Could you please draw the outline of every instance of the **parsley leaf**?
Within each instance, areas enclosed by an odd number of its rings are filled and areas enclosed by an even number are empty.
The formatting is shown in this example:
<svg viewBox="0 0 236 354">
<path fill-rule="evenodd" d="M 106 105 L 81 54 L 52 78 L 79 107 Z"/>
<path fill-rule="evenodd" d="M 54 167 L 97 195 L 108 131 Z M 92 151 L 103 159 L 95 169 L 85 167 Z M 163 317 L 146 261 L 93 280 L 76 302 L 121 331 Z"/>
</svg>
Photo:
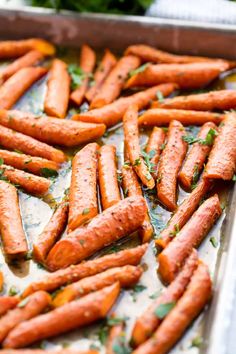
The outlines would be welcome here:
<svg viewBox="0 0 236 354">
<path fill-rule="evenodd" d="M 179 225 L 177 224 L 175 224 L 174 227 L 174 231 L 170 232 L 170 236 L 173 237 L 175 237 L 180 231 Z"/>
<path fill-rule="evenodd" d="M 131 295 L 134 303 L 135 302 L 137 301 L 137 294 L 145 290 L 147 287 L 141 284 L 136 284 L 133 289 L 132 288 Z"/>
<path fill-rule="evenodd" d="M 217 248 L 218 244 L 218 242 L 215 237 L 212 236 L 210 239 L 210 241 L 213 247 L 216 248 Z"/>
<path fill-rule="evenodd" d="M 0 158 L 0 165 L 4 164 L 4 162 L 3 158 Z"/>
<path fill-rule="evenodd" d="M 203 341 L 202 337 L 200 336 L 196 336 L 198 337 L 193 338 L 191 345 L 191 347 L 195 347 L 199 348 L 201 345 Z"/>
<path fill-rule="evenodd" d="M 141 66 L 134 70 L 130 71 L 129 76 L 130 77 L 134 76 L 144 71 L 145 71 L 145 70 L 150 64 L 151 63 L 146 63 L 142 65 Z"/>
<path fill-rule="evenodd" d="M 86 215 L 89 214 L 90 210 L 90 208 L 86 208 L 82 211 L 82 215 Z"/>
<path fill-rule="evenodd" d="M 58 172 L 56 170 L 48 168 L 42 168 L 41 171 L 42 176 L 47 178 L 48 177 L 56 177 L 58 176 Z"/>
<path fill-rule="evenodd" d="M 18 303 L 17 307 L 22 308 L 24 308 L 28 302 L 29 300 L 29 298 L 27 298 L 23 299 L 20 303 Z"/>
<path fill-rule="evenodd" d="M 157 307 L 155 311 L 155 315 L 160 319 L 163 319 L 174 307 L 176 303 L 175 302 L 171 302 L 169 303 L 161 304 Z"/>
<path fill-rule="evenodd" d="M 139 166 L 141 163 L 141 159 L 139 158 L 137 159 L 136 159 L 133 165 L 134 166 Z"/>
<path fill-rule="evenodd" d="M 164 102 L 164 97 L 161 91 L 159 90 L 157 90 L 156 95 L 159 102 L 162 103 Z"/>
<path fill-rule="evenodd" d="M 156 165 L 149 160 L 155 155 L 155 152 L 156 154 L 155 150 L 152 150 L 148 153 L 147 153 L 144 151 L 143 150 L 141 154 L 144 159 L 144 161 L 147 167 L 149 172 L 151 173 L 155 172 L 154 168 L 155 166 Z"/>
<path fill-rule="evenodd" d="M 234 181 L 235 183 L 236 179 L 236 175 L 235 173 L 232 179 L 232 181 Z"/>
<path fill-rule="evenodd" d="M 81 86 L 81 85 L 83 81 L 86 77 L 86 74 L 81 67 L 76 65 L 77 64 L 72 64 L 68 65 L 68 72 L 71 77 L 71 89 L 73 90 Z"/>
<path fill-rule="evenodd" d="M 130 318 L 127 317 L 111 317 L 107 319 L 107 322 L 108 326 L 115 326 L 115 325 L 124 323 L 124 322 Z"/>
</svg>

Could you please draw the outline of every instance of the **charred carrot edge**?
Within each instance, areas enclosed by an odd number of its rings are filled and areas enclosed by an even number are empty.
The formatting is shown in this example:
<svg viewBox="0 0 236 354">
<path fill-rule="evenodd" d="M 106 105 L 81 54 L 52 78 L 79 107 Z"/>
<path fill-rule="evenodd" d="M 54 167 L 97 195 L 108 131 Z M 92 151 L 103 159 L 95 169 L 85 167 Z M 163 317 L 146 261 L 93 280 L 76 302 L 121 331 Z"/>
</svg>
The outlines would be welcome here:
<svg viewBox="0 0 236 354">
<path fill-rule="evenodd" d="M 44 103 L 44 110 L 48 115 L 57 117 L 58 118 L 65 118 L 69 102 L 70 86 L 70 77 L 67 70 L 67 65 L 63 61 L 58 59 L 54 59 L 51 68 L 49 72 L 49 77 L 47 83 L 47 88 L 46 95 Z"/>
<path fill-rule="evenodd" d="M 11 332 L 3 342 L 3 348 L 18 348 L 27 346 L 39 340 L 67 332 L 92 323 L 105 317 L 119 295 L 120 289 L 119 283 L 115 283 L 115 284 L 98 291 L 90 294 L 78 300 L 74 301 L 45 314 L 38 316 L 33 319 L 24 322 L 19 325 L 13 330 Z"/>
<path fill-rule="evenodd" d="M 100 89 L 93 99 L 90 106 L 91 109 L 98 108 L 102 107 L 112 102 L 119 96 L 125 81 L 127 78 L 129 73 L 139 67 L 140 63 L 140 58 L 133 56 L 126 56 L 119 59 L 119 60 L 108 76 L 105 80 Z"/>
<path fill-rule="evenodd" d="M 125 323 L 123 322 L 122 322 L 115 325 L 110 328 L 108 337 L 106 345 L 106 354 L 115 354 L 114 347 L 115 345 L 119 346 L 120 342 L 124 342 L 125 337 L 125 333 L 124 331 L 125 327 Z M 115 318 L 114 314 L 111 318 Z"/>
<path fill-rule="evenodd" d="M 80 105 L 81 105 L 82 102 L 85 96 L 86 91 L 88 87 L 89 81 L 89 74 L 91 74 L 92 73 L 95 66 L 96 60 L 96 55 L 94 51 L 87 45 L 83 45 L 81 49 L 80 62 L 80 68 L 81 68 L 83 72 L 85 77 L 82 81 L 81 85 L 77 88 L 71 93 L 70 98 L 75 104 Z"/>
<path fill-rule="evenodd" d="M 150 155 L 150 163 L 153 164 L 152 169 L 152 175 L 157 178 L 157 166 L 160 156 L 161 152 L 163 149 L 163 145 L 165 141 L 165 134 L 164 130 L 158 127 L 154 127 L 152 132 L 148 140 L 146 148 L 146 152 Z"/>
<path fill-rule="evenodd" d="M 97 143 L 92 143 L 87 145 L 74 156 L 72 163 L 72 170 L 71 183 L 69 195 L 69 208 L 68 227 L 70 231 L 75 229 L 90 219 L 97 215 L 98 211 L 97 192 L 96 188 L 97 172 L 97 155 L 99 147 Z"/>
<path fill-rule="evenodd" d="M 55 53 L 55 48 L 52 44 L 45 40 L 38 38 L 32 38 L 30 39 L 14 41 L 1 41 L 0 44 L 0 57 L 3 58 L 10 58 L 19 57 L 23 55 L 32 50 L 36 50 L 40 52 L 44 55 L 49 55 L 47 56 L 54 55 Z"/>
<path fill-rule="evenodd" d="M 56 270 L 60 268 L 64 268 L 68 266 L 79 262 L 87 258 L 105 246 L 109 245 L 121 238 L 132 233 L 142 225 L 147 211 L 146 203 L 143 197 L 130 197 L 123 200 L 99 214 L 89 223 L 87 227 L 79 228 L 68 235 L 68 237 L 56 243 L 56 244 L 49 253 L 46 261 L 47 265 L 50 270 Z"/>
<path fill-rule="evenodd" d="M 1 349 L 1 354 L 51 354 L 52 352 L 51 350 L 39 349 Z M 56 354 L 99 354 L 99 352 L 94 350 L 86 350 L 68 349 L 59 349 L 61 350 L 56 350 Z"/>
<path fill-rule="evenodd" d="M 190 219 L 180 231 L 178 234 L 159 255 L 158 257 L 159 265 L 158 271 L 162 278 L 165 282 L 169 283 L 173 281 L 181 266 L 185 260 L 191 252 L 193 247 L 198 247 L 213 225 L 220 216 L 222 212 L 219 199 L 217 194 L 212 197 L 208 198 L 197 210 Z"/>
<path fill-rule="evenodd" d="M 99 183 L 101 198 L 102 205 L 103 209 L 107 209 L 121 200 L 120 192 L 118 183 L 118 179 L 116 160 L 116 147 L 111 145 L 105 145 L 100 148 L 98 162 L 98 169 Z"/>
<path fill-rule="evenodd" d="M 167 143 L 162 153 L 160 160 L 158 172 L 157 194 L 160 201 L 168 210 L 173 211 L 177 208 L 176 197 L 177 177 L 183 161 L 185 157 L 187 150 L 187 143 L 183 139 L 185 132 L 184 128 L 180 122 L 174 120 L 170 122 L 167 139 Z"/>
<path fill-rule="evenodd" d="M 151 338 L 135 350 L 132 354 L 154 354 L 158 353 L 163 354 L 167 353 L 176 342 L 180 339 L 184 332 L 197 315 L 201 312 L 210 299 L 212 292 L 212 284 L 209 273 L 208 268 L 204 263 L 200 263 L 198 267 L 194 273 L 186 291 L 168 315 L 165 318 L 157 330 Z"/>
<path fill-rule="evenodd" d="M 0 107 L 4 109 L 10 109 L 18 100 L 32 85 L 36 81 L 46 74 L 47 70 L 45 68 L 37 67 L 26 67 L 28 68 L 23 68 L 18 71 L 13 75 L 6 81 L 4 82 L 0 88 Z"/>
<path fill-rule="evenodd" d="M 9 310 L 13 308 L 18 304 L 19 300 L 17 297 L 3 296 L 1 296 L 0 299 L 0 316 L 3 316 Z"/>
</svg>

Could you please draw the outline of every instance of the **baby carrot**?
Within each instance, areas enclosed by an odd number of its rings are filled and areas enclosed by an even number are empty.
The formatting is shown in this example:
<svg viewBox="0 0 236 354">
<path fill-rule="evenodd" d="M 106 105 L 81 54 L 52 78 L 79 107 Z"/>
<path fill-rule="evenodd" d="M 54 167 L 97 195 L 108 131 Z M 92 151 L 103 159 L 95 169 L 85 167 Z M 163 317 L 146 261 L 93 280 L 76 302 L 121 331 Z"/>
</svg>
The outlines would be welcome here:
<svg viewBox="0 0 236 354">
<path fill-rule="evenodd" d="M 1 41 L 0 44 L 0 58 L 10 58 L 19 57 L 23 55 L 32 50 L 36 50 L 40 52 L 44 55 L 49 55 L 47 56 L 54 55 L 55 53 L 55 48 L 52 44 L 47 41 L 43 39 L 37 38 L 31 38 L 31 39 L 11 41 Z"/>
<path fill-rule="evenodd" d="M 4 278 L 2 271 L 0 269 L 0 292 L 3 290 Z"/>
<path fill-rule="evenodd" d="M 152 169 L 152 173 L 155 178 L 157 175 L 157 166 L 160 156 L 165 140 L 165 135 L 164 130 L 158 127 L 154 127 L 152 132 L 148 140 L 146 148 L 146 152 L 150 155 L 150 163 L 153 164 Z"/>
<path fill-rule="evenodd" d="M 7 296 L 0 296 L 0 316 L 3 316 L 9 310 L 13 308 L 18 304 L 19 300 L 17 297 Z"/>
</svg>

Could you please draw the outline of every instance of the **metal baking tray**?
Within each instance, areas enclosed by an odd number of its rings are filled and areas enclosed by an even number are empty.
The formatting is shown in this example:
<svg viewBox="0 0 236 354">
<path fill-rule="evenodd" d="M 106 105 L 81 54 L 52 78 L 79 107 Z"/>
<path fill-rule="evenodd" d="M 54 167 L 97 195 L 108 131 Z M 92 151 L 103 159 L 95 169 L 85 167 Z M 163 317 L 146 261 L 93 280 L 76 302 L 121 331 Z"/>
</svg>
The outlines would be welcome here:
<svg viewBox="0 0 236 354">
<path fill-rule="evenodd" d="M 108 47 L 117 52 L 122 52 L 128 45 L 136 43 L 146 43 L 176 53 L 222 57 L 236 60 L 236 26 L 199 24 L 183 21 L 141 17 L 77 14 L 64 11 L 58 14 L 53 11 L 34 8 L 24 8 L 24 10 L 14 9 L 9 10 L 5 9 L 0 9 L 0 39 L 18 39 L 30 37 L 43 37 L 60 46 L 77 48 L 83 43 L 87 43 L 98 50 Z M 212 354 L 235 354 L 236 350 L 229 346 L 231 329 L 233 321 L 233 307 L 236 302 L 236 256 L 236 190 L 232 184 L 228 184 L 226 190 L 220 191 L 223 199 L 227 205 L 218 227 L 213 229 L 200 248 L 200 256 L 210 267 L 214 283 L 214 296 L 211 304 L 206 312 L 197 319 L 171 353 L 193 354 L 197 353 Z M 134 303 L 131 298 L 130 293 L 126 292 L 120 300 L 116 311 L 120 314 L 131 316 L 128 328 L 129 333 L 131 323 L 137 314 L 142 312 L 146 306 L 151 292 L 159 289 L 161 285 L 156 275 L 156 270 L 155 258 L 150 247 L 144 261 L 148 264 L 149 269 L 140 281 L 149 288 L 140 294 Z M 52 212 L 47 201 L 34 199 L 21 192 L 20 199 L 22 212 L 28 237 L 32 241 L 47 222 Z M 1 264 L 7 273 L 7 285 L 15 285 L 22 289 L 27 284 L 44 272 L 32 262 L 27 262 L 23 268 L 11 267 Z M 50 349 L 55 349 L 65 342 L 70 344 L 74 347 L 87 348 L 89 344 L 96 342 L 96 326 L 92 326 L 90 338 L 86 338 L 85 331 L 77 331 L 53 340 L 45 341 L 43 345 Z M 26 97 L 22 99 L 16 107 L 24 110 L 36 108 L 29 105 L 29 95 L 33 96 L 37 93 L 40 105 L 43 99 L 45 83 L 41 82 L 38 86 L 34 87 Z M 60 198 L 63 189 L 62 185 L 67 187 L 69 183 L 70 173 L 62 172 L 52 192 L 54 198 Z M 114 131 L 118 136 L 122 133 L 120 126 L 117 129 L 113 128 L 106 141 L 117 145 L 118 153 L 122 154 L 122 147 L 119 140 L 114 139 Z M 204 341 L 200 349 L 191 346 L 191 340 L 198 334 L 203 336 Z M 218 239 L 220 245 L 217 249 L 213 248 L 209 241 L 211 234 Z M 225 83 L 227 87 L 236 87 L 236 76 L 235 79 Z M 155 211 L 159 216 L 160 210 L 156 207 Z M 169 215 L 163 214 L 165 221 Z M 4 262 L 0 255 L 0 264 Z M 147 139 L 142 135 L 143 142 Z M 184 195 L 180 193 L 180 200 Z M 132 310 L 136 312 L 134 316 Z"/>
</svg>

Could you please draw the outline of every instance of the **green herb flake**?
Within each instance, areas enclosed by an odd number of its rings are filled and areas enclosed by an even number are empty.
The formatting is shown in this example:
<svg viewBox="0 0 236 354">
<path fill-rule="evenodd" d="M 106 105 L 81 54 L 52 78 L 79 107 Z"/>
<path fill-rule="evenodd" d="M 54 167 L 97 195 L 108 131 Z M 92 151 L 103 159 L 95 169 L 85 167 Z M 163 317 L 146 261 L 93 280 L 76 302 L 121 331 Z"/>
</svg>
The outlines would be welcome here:
<svg viewBox="0 0 236 354">
<path fill-rule="evenodd" d="M 24 308 L 28 302 L 29 300 L 29 298 L 27 298 L 23 299 L 20 303 L 18 303 L 17 307 L 20 308 Z"/>
<path fill-rule="evenodd" d="M 141 284 L 137 284 L 137 286 L 136 284 L 132 290 L 131 291 L 131 295 L 134 303 L 135 302 L 137 301 L 137 294 L 140 293 L 146 289 L 147 287 Z"/>
<path fill-rule="evenodd" d="M 130 354 L 132 352 L 131 348 L 130 348 L 126 345 L 124 336 L 120 336 L 120 337 L 114 339 L 113 346 L 112 344 L 112 349 L 115 354 Z"/>
<path fill-rule="evenodd" d="M 77 64 L 71 64 L 69 65 L 68 66 L 68 72 L 71 78 L 71 89 L 74 90 L 79 87 L 80 87 L 83 81 L 86 77 L 87 76 L 86 74 L 81 67 L 76 65 Z"/>
<path fill-rule="evenodd" d="M 137 159 L 136 159 L 133 165 L 134 166 L 139 166 L 141 163 L 141 159 L 139 158 Z"/>
<path fill-rule="evenodd" d="M 123 176 L 121 174 L 117 174 L 117 179 L 118 183 L 122 183 Z"/>
<path fill-rule="evenodd" d="M 127 168 L 131 166 L 131 163 L 129 161 L 125 161 L 123 165 L 124 168 Z"/>
<path fill-rule="evenodd" d="M 232 179 L 232 181 L 234 181 L 235 183 L 236 179 L 236 175 L 235 173 Z"/>
<path fill-rule="evenodd" d="M 155 315 L 160 319 L 163 319 L 174 307 L 176 303 L 175 302 L 171 302 L 169 303 L 161 304 L 157 307 L 155 311 Z"/>
<path fill-rule="evenodd" d="M 160 103 L 163 103 L 164 102 L 164 98 L 163 94 L 159 89 L 156 93 L 157 98 Z"/>
<path fill-rule="evenodd" d="M 152 150 L 148 153 L 147 153 L 144 151 L 143 150 L 141 154 L 144 159 L 144 161 L 147 167 L 149 172 L 151 173 L 155 172 L 154 167 L 155 169 L 155 164 L 151 162 L 151 158 L 153 158 L 156 152 L 154 151 L 156 150 Z M 151 176 L 148 177 L 150 177 L 149 181 L 151 178 Z M 146 177 L 148 178 L 147 175 Z"/>
<path fill-rule="evenodd" d="M 108 326 L 112 326 L 111 327 L 116 325 L 125 323 L 129 318 L 130 317 L 111 317 L 107 319 L 107 322 Z"/>
<path fill-rule="evenodd" d="M 210 241 L 213 247 L 216 248 L 218 247 L 218 242 L 215 237 L 212 236 L 210 239 Z"/>
<path fill-rule="evenodd" d="M 214 139 L 218 134 L 216 130 L 211 128 L 208 132 L 204 142 L 201 143 L 204 145 L 212 146 L 211 145 L 213 144 L 214 140 Z"/>
<path fill-rule="evenodd" d="M 9 297 L 10 296 L 14 296 L 18 294 L 19 292 L 19 291 L 14 285 L 12 286 L 11 286 L 8 292 Z"/>
<path fill-rule="evenodd" d="M 82 215 L 86 215 L 90 213 L 90 208 L 86 208 L 82 211 Z"/>
<path fill-rule="evenodd" d="M 130 71 L 129 76 L 130 77 L 134 76 L 140 73 L 145 71 L 146 69 L 150 64 L 151 63 L 146 63 L 142 65 L 141 66 L 134 70 Z"/>
<path fill-rule="evenodd" d="M 157 291 L 155 292 L 150 295 L 149 294 L 149 298 L 154 300 L 155 299 L 159 297 L 160 293 L 160 291 Z"/>
<path fill-rule="evenodd" d="M 42 176 L 47 178 L 50 177 L 54 177 L 54 178 L 58 176 L 58 172 L 56 170 L 47 168 L 42 168 L 41 171 Z"/>
<path fill-rule="evenodd" d="M 195 164 L 194 167 L 193 177 L 191 187 L 192 190 L 196 188 L 198 179 L 199 177 L 199 169 L 197 164 Z"/>
<path fill-rule="evenodd" d="M 173 237 L 175 237 L 180 231 L 179 225 L 177 224 L 175 224 L 174 227 L 174 231 L 170 232 L 170 236 Z"/>
<path fill-rule="evenodd" d="M 2 158 L 0 158 L 0 165 L 4 164 L 4 159 Z"/>
<path fill-rule="evenodd" d="M 202 337 L 200 336 L 195 336 L 197 337 L 193 338 L 191 345 L 191 347 L 195 347 L 199 348 L 201 345 L 203 341 Z"/>
</svg>

